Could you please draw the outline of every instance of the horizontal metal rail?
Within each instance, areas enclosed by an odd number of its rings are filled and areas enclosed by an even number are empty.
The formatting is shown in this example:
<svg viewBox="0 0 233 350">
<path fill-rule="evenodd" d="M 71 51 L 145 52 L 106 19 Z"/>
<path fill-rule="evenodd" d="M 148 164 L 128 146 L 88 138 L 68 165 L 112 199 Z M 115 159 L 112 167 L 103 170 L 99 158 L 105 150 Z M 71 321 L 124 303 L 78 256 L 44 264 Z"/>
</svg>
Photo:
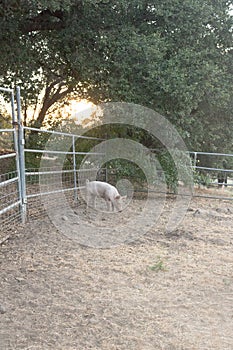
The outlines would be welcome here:
<svg viewBox="0 0 233 350">
<path fill-rule="evenodd" d="M 144 189 L 136 189 L 134 190 L 128 190 L 128 192 L 141 193 L 153 193 L 166 195 L 170 195 L 176 197 L 180 196 L 182 197 L 199 198 L 217 199 L 222 200 L 220 199 L 227 200 L 233 200 L 233 196 L 225 197 L 221 196 L 209 195 L 201 195 L 193 193 L 193 194 L 176 193 L 164 191 L 151 190 L 151 188 L 149 191 Z"/>
<path fill-rule="evenodd" d="M 26 172 L 25 175 L 28 176 L 46 175 L 61 174 L 68 173 L 72 173 L 75 171 L 71 170 L 58 170 L 52 171 L 53 170 L 49 171 L 45 171 L 31 172 Z"/>
<path fill-rule="evenodd" d="M 14 153 L 10 153 L 2 155 L 0 155 L 0 159 L 8 158 L 16 156 L 16 155 L 15 151 Z"/>
<path fill-rule="evenodd" d="M 57 194 L 55 193 L 60 193 L 68 191 L 72 191 L 75 189 L 73 188 L 67 188 L 69 189 L 64 189 L 51 191 L 47 192 L 42 192 L 31 194 L 27 194 L 27 198 L 31 198 L 38 197 L 46 195 Z"/>
<path fill-rule="evenodd" d="M 43 171 L 27 172 L 26 171 L 25 175 L 28 176 L 45 175 L 67 173 L 72 173 L 74 172 L 73 168 L 72 170 L 59 170 Z M 74 171 L 79 172 L 87 172 L 99 170 L 99 168 L 93 168 L 91 169 L 77 169 Z"/>
<path fill-rule="evenodd" d="M 89 152 L 77 152 L 67 151 L 69 152 L 63 151 L 58 151 L 44 150 L 28 149 L 23 150 L 26 152 L 33 153 L 43 153 L 60 154 L 69 154 L 74 155 L 72 154 L 79 155 L 103 155 L 106 153 Z"/>
<path fill-rule="evenodd" d="M 16 206 L 20 205 L 21 201 L 19 199 L 18 201 L 12 204 L 7 207 L 3 208 L 5 209 L 0 210 L 0 215 L 1 215 L 9 211 L 10 210 L 14 209 Z"/>
<path fill-rule="evenodd" d="M 16 130 L 12 129 L 0 129 L 0 132 L 13 132 Z"/>
<path fill-rule="evenodd" d="M 29 194 L 28 193 L 27 198 L 39 197 L 40 196 L 49 195 L 57 193 L 67 192 L 70 191 L 77 190 L 85 188 L 85 186 L 81 186 L 79 187 L 74 187 L 65 189 L 57 190 L 46 192 L 41 192 L 33 194 Z"/>
<path fill-rule="evenodd" d="M 204 194 L 206 195 L 198 195 L 194 194 L 193 197 L 196 198 L 204 198 L 211 199 L 226 200 L 233 200 L 233 195 L 232 197 L 228 196 L 230 197 L 219 196 L 209 195 Z"/>
<path fill-rule="evenodd" d="M 233 157 L 233 154 L 218 153 L 204 152 L 200 152 L 188 151 L 189 154 L 198 154 L 209 155 L 213 156 L 211 155 L 218 156 L 226 156 L 224 157 L 228 156 Z"/>
<path fill-rule="evenodd" d="M 193 166 L 193 168 L 198 169 L 208 170 L 217 171 L 227 172 L 231 173 L 232 172 L 233 174 L 233 170 L 231 169 L 227 169 L 215 168 L 203 167 L 197 166 Z"/>
<path fill-rule="evenodd" d="M 9 179 L 2 182 L 0 182 L 0 188 L 8 185 L 19 180 L 19 177 L 16 177 Z"/>
<path fill-rule="evenodd" d="M 107 139 L 96 138 L 98 137 L 96 137 L 86 136 L 74 134 L 67 133 L 55 131 L 49 130 L 40 129 L 29 127 L 25 127 L 24 125 L 24 129 L 27 130 L 35 131 L 40 132 L 53 134 L 63 136 L 79 138 L 94 140 L 98 140 L 102 141 Z"/>
<path fill-rule="evenodd" d="M 216 182 L 210 181 L 212 182 L 208 182 L 208 185 L 213 185 L 213 187 L 223 184 L 227 186 L 228 187 L 233 186 L 233 184 L 229 183 L 221 182 L 217 182 L 217 179 L 215 180 Z M 203 182 L 201 181 L 197 182 L 196 183 L 196 184 L 200 184 Z"/>
<path fill-rule="evenodd" d="M 0 87 L 0 91 L 9 92 L 13 93 L 13 89 L 9 88 Z"/>
<path fill-rule="evenodd" d="M 87 169 L 77 169 L 76 172 L 86 172 L 95 171 L 98 170 L 96 171 L 103 170 L 105 171 L 107 169 L 103 168 L 99 169 L 100 168 L 91 168 Z"/>
</svg>

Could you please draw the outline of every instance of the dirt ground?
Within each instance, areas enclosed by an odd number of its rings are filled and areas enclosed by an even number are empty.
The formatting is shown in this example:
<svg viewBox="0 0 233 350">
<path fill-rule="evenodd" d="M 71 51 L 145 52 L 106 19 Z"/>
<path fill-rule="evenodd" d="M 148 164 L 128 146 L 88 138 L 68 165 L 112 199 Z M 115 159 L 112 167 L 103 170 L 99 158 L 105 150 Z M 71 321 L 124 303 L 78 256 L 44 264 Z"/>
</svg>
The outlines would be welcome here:
<svg viewBox="0 0 233 350">
<path fill-rule="evenodd" d="M 191 202 L 185 217 L 179 227 L 172 233 L 165 233 L 165 224 L 173 199 L 166 201 L 160 220 L 144 234 L 128 243 L 116 245 L 112 247 L 99 249 L 85 246 L 61 233 L 51 222 L 49 218 L 31 222 L 22 227 L 0 246 L 0 291 L 0 350 L 23 349 L 85 350 L 89 349 L 112 350 L 233 350 L 233 201 L 195 198 Z M 112 225 L 114 234 L 117 235 L 117 221 L 124 222 L 129 213 L 115 215 Z M 86 215 L 84 208 L 78 208 L 77 216 Z M 140 209 L 142 200 L 136 200 L 133 205 Z"/>
</svg>

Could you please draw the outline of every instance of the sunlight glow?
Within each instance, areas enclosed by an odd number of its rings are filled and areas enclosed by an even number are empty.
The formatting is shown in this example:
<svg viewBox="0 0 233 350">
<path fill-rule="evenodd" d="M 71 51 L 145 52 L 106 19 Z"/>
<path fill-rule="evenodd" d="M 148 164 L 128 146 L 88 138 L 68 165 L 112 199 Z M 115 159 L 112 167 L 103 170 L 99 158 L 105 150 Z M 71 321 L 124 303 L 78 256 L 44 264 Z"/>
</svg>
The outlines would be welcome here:
<svg viewBox="0 0 233 350">
<path fill-rule="evenodd" d="M 77 125 L 78 124 L 82 124 L 85 119 L 90 119 L 92 115 L 96 112 L 96 106 L 92 103 L 86 100 L 76 101 L 77 100 L 72 100 L 71 103 L 71 117 Z"/>
</svg>

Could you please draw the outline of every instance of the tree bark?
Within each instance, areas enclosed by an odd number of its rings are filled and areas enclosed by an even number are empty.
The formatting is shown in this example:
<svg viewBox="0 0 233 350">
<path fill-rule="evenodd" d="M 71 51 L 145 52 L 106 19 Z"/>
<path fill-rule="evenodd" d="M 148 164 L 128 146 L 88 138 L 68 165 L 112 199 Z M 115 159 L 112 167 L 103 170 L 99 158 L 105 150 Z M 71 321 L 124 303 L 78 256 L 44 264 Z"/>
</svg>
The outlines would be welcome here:
<svg viewBox="0 0 233 350">
<path fill-rule="evenodd" d="M 64 98 L 68 93 L 72 92 L 72 87 L 66 87 L 65 90 L 61 90 L 67 85 L 64 82 L 60 81 L 56 81 L 47 86 L 45 92 L 41 109 L 39 113 L 38 117 L 35 122 L 35 126 L 40 129 L 44 121 L 46 114 L 51 106 L 55 103 Z"/>
<path fill-rule="evenodd" d="M 70 86 L 66 87 L 66 85 L 63 81 L 59 81 L 57 80 L 52 83 L 46 87 L 44 96 L 41 109 L 39 113 L 38 117 L 34 122 L 32 126 L 37 129 L 41 128 L 45 119 L 47 113 L 50 107 L 55 103 L 62 99 L 74 89 Z M 37 140 L 37 136 L 38 132 L 34 130 L 31 130 L 26 141 L 27 145 L 27 147 L 31 147 L 36 148 Z"/>
</svg>

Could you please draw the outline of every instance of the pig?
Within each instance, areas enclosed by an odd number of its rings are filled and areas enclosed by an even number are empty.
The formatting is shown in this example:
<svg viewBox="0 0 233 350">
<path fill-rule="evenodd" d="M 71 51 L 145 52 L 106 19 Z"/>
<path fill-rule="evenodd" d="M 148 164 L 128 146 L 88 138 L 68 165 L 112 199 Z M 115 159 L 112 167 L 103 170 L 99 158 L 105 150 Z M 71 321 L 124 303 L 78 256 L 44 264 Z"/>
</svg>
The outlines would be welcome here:
<svg viewBox="0 0 233 350">
<path fill-rule="evenodd" d="M 126 198 L 126 196 L 121 196 L 118 191 L 115 187 L 106 182 L 98 181 L 92 181 L 86 180 L 87 201 L 87 205 L 89 208 L 91 200 L 95 209 L 95 203 L 96 197 L 98 197 L 103 198 L 106 202 L 108 211 L 114 211 L 116 208 L 116 211 L 122 211 L 122 200 Z"/>
</svg>

